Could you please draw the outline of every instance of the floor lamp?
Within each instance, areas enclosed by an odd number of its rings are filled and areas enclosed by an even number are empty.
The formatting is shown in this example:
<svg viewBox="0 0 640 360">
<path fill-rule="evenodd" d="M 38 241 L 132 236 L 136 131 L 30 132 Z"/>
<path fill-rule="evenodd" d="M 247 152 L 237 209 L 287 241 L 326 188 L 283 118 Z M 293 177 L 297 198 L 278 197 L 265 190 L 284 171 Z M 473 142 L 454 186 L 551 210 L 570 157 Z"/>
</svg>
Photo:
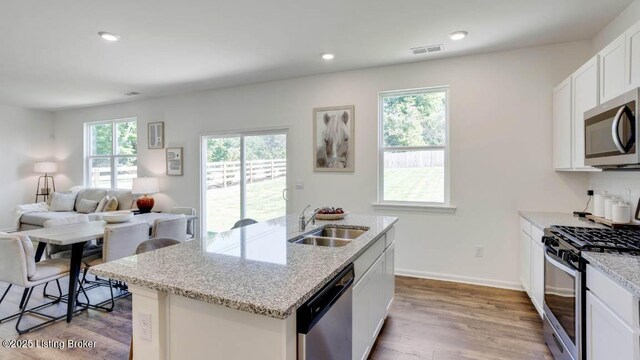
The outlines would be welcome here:
<svg viewBox="0 0 640 360">
<path fill-rule="evenodd" d="M 44 175 L 39 177 L 36 192 L 36 204 L 41 196 L 45 202 L 46 202 L 51 194 L 55 191 L 55 182 L 53 176 L 49 175 L 58 171 L 58 167 L 56 162 L 34 162 L 34 172 L 44 174 Z M 51 189 L 49 186 L 51 182 Z"/>
</svg>

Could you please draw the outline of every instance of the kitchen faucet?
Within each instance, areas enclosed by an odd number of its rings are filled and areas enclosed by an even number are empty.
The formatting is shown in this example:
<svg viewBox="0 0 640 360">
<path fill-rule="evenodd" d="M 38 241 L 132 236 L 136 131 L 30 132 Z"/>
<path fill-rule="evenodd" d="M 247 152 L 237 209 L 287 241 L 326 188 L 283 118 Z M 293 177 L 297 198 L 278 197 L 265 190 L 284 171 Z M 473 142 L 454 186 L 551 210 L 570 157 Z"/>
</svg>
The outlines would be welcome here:
<svg viewBox="0 0 640 360">
<path fill-rule="evenodd" d="M 303 210 L 300 215 L 299 218 L 299 231 L 301 232 L 305 231 L 306 227 L 310 221 L 314 226 L 315 224 L 316 216 L 320 210 L 320 208 L 316 209 L 309 219 L 310 220 L 306 220 L 305 213 L 305 211 L 312 205 L 307 205 Z"/>
</svg>

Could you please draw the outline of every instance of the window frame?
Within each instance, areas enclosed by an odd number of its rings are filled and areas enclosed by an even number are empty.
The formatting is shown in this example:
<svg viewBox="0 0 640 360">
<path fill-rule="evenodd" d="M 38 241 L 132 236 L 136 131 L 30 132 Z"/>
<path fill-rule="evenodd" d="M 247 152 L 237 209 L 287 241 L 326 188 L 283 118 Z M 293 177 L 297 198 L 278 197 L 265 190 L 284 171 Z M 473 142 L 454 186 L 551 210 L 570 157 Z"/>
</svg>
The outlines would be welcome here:
<svg viewBox="0 0 640 360">
<path fill-rule="evenodd" d="M 411 89 L 386 91 L 379 92 L 378 101 L 378 202 L 373 204 L 375 208 L 397 210 L 434 210 L 438 212 L 453 212 L 456 208 L 451 205 L 450 188 L 450 145 L 451 141 L 450 134 L 450 95 L 449 86 L 436 86 Z M 384 117 L 383 108 L 384 98 L 413 95 L 427 93 L 434 93 L 437 92 L 444 92 L 446 101 L 445 116 L 445 145 L 403 146 L 385 146 L 384 141 Z M 444 202 L 407 201 L 385 200 L 384 195 L 384 156 L 386 152 L 399 151 L 440 150 L 444 150 Z"/>
<path fill-rule="evenodd" d="M 109 159 L 111 170 L 110 189 L 127 190 L 131 189 L 120 189 L 116 187 L 117 183 L 117 161 L 121 158 L 135 158 L 136 162 L 136 178 L 139 169 L 138 166 L 138 145 L 136 145 L 136 155 L 120 155 L 116 154 L 117 148 L 117 124 L 128 122 L 136 122 L 136 131 L 138 134 L 138 122 L 136 117 L 132 117 L 130 118 L 126 118 L 111 120 L 96 121 L 84 123 L 84 138 L 83 136 L 84 146 L 84 175 L 83 182 L 85 186 L 92 187 L 90 170 L 91 168 L 91 161 L 94 159 Z M 111 124 L 112 128 L 112 149 L 110 155 L 92 155 L 91 140 L 91 127 L 97 125 L 104 125 L 106 124 Z"/>
</svg>

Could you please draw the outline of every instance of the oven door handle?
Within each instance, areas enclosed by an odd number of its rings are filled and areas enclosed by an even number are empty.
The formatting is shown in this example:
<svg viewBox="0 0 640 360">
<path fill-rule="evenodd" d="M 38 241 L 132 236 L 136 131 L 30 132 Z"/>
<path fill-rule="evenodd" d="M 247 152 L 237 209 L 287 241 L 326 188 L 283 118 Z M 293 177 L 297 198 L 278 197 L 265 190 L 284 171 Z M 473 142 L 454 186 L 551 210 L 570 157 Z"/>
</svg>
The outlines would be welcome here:
<svg viewBox="0 0 640 360">
<path fill-rule="evenodd" d="M 548 250 L 546 250 L 545 253 L 545 259 L 554 266 L 558 268 L 564 272 L 570 275 L 575 278 L 577 274 L 576 270 L 573 269 L 566 265 L 561 263 L 553 257 L 550 254 Z"/>
</svg>

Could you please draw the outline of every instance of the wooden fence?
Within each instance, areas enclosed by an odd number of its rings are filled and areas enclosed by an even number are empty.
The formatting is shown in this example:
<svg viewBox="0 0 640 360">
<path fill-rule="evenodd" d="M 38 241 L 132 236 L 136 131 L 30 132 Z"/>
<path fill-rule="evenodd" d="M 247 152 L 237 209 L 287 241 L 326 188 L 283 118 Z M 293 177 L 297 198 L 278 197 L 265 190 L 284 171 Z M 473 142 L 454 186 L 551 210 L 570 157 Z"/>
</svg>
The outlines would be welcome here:
<svg viewBox="0 0 640 360">
<path fill-rule="evenodd" d="M 229 162 L 213 162 L 207 163 L 206 175 L 207 185 L 207 189 L 222 188 L 239 184 L 241 176 L 240 171 L 240 161 L 233 161 Z M 276 159 L 272 160 L 254 160 L 246 162 L 246 182 L 250 183 L 274 179 L 286 176 L 286 159 Z"/>
<path fill-rule="evenodd" d="M 444 166 L 444 151 L 408 151 L 406 152 L 385 152 L 384 163 L 385 168 L 410 168 L 433 167 L 440 167 Z"/>
<path fill-rule="evenodd" d="M 109 167 L 95 167 L 91 169 L 91 182 L 92 186 L 99 187 L 107 188 L 111 187 L 111 175 L 112 169 Z M 120 166 L 117 168 L 118 172 L 117 178 L 119 184 L 131 182 L 137 177 L 137 166 Z"/>
</svg>

